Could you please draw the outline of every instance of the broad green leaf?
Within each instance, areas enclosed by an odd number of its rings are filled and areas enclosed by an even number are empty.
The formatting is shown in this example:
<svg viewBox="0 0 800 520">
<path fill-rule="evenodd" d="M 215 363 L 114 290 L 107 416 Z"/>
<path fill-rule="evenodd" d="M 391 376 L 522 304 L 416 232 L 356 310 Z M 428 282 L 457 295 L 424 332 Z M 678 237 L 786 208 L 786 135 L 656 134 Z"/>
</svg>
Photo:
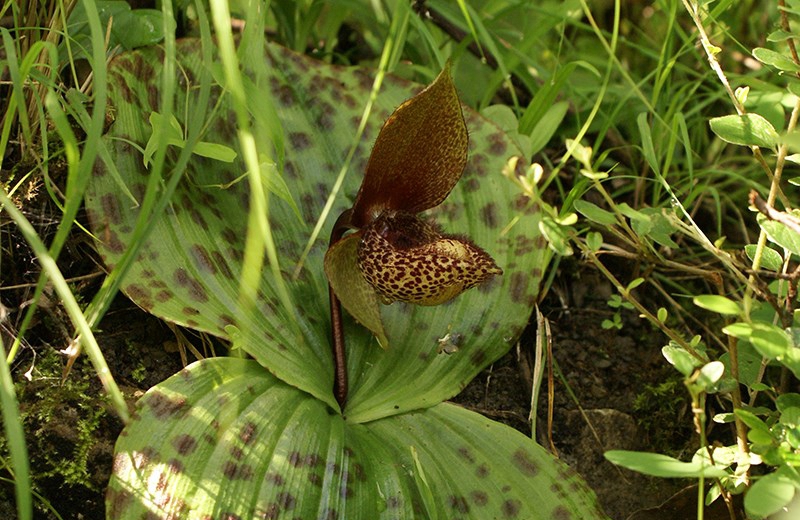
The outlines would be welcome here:
<svg viewBox="0 0 800 520">
<path fill-rule="evenodd" d="M 562 256 L 570 256 L 573 252 L 569 242 L 565 227 L 561 225 L 553 219 L 546 216 L 539 222 L 539 228 L 542 234 L 546 238 L 549 245 L 554 252 Z"/>
<path fill-rule="evenodd" d="M 800 151 L 800 132 L 795 130 L 790 132 L 782 134 L 780 137 L 780 144 L 786 145 L 789 151 L 793 153 Z"/>
<path fill-rule="evenodd" d="M 645 236 L 657 243 L 666 247 L 675 249 L 679 247 L 677 243 L 672 240 L 671 235 L 678 229 L 668 217 L 666 210 L 658 208 L 641 208 L 640 213 L 648 218 L 647 220 L 639 218 L 631 218 L 631 225 L 635 232 L 641 236 Z"/>
<path fill-rule="evenodd" d="M 700 295 L 693 298 L 694 304 L 704 309 L 710 310 L 717 313 L 725 315 L 737 315 L 741 313 L 741 310 L 738 304 L 726 297 L 719 295 Z"/>
<path fill-rule="evenodd" d="M 760 226 L 765 232 L 770 240 L 794 254 L 800 256 L 800 233 L 788 227 L 784 223 L 768 219 L 760 213 L 757 219 Z M 797 217 L 797 211 L 790 214 Z"/>
<path fill-rule="evenodd" d="M 785 425 L 791 428 L 797 428 L 800 424 L 800 407 L 792 406 L 783 409 L 781 412 L 780 422 Z"/>
<path fill-rule="evenodd" d="M 783 263 L 783 259 L 780 253 L 768 246 L 765 246 L 762 253 L 761 260 L 761 266 L 766 269 L 777 272 L 782 268 Z M 754 244 L 745 245 L 745 251 L 748 257 L 751 261 L 754 259 L 757 246 Z"/>
<path fill-rule="evenodd" d="M 643 283 L 646 281 L 643 277 L 638 277 L 633 280 L 626 286 L 626 290 L 631 291 L 638 287 Z"/>
<path fill-rule="evenodd" d="M 232 162 L 236 157 L 236 152 L 228 146 L 217 143 L 212 143 L 201 141 L 196 144 L 193 150 L 193 153 L 205 157 L 225 162 Z M 185 142 L 181 144 L 185 146 Z"/>
<path fill-rule="evenodd" d="M 611 450 L 604 453 L 605 458 L 611 462 L 637 472 L 657 477 L 672 478 L 696 478 L 702 475 L 708 478 L 721 478 L 727 476 L 727 472 L 722 469 L 700 461 L 684 462 L 669 456 L 661 454 L 621 450 Z"/>
<path fill-rule="evenodd" d="M 753 329 L 752 324 L 748 323 L 741 322 L 737 322 L 726 326 L 722 329 L 724 333 L 741 339 L 745 339 L 749 338 L 752 333 Z"/>
<path fill-rule="evenodd" d="M 773 126 L 763 117 L 757 114 L 750 113 L 742 115 L 729 115 L 710 119 L 710 126 L 713 132 L 725 142 L 746 146 L 756 146 L 774 149 L 779 137 Z"/>
<path fill-rule="evenodd" d="M 113 473 L 107 495 L 108 519 L 121 519 L 150 517 L 211 518 L 339 518 L 372 520 L 406 518 L 507 518 L 548 520 L 554 518 L 604 519 L 589 488 L 571 471 L 531 439 L 510 428 L 454 405 L 441 404 L 423 411 L 405 413 L 364 424 L 353 423 L 330 411 L 322 402 L 278 380 L 254 361 L 230 358 L 212 358 L 195 363 L 150 390 L 138 401 L 136 417 L 117 441 Z M 425 515 L 418 514 L 426 507 L 432 509 Z"/>
<path fill-rule="evenodd" d="M 151 162 L 153 156 L 158 148 L 165 145 L 163 144 L 174 145 L 181 143 L 183 139 L 182 130 L 180 124 L 174 114 L 168 122 L 160 113 L 154 111 L 150 113 L 148 120 L 152 129 L 151 134 L 144 148 L 143 159 L 143 164 L 147 167 Z"/>
<path fill-rule="evenodd" d="M 590 251 L 595 252 L 599 251 L 600 247 L 602 246 L 603 240 L 602 234 L 596 231 L 592 231 L 587 234 L 586 239 L 586 244 Z"/>
<path fill-rule="evenodd" d="M 176 117 L 172 114 L 169 123 L 165 122 L 163 117 L 158 112 L 151 112 L 149 120 L 152 129 L 152 133 L 146 144 L 143 156 L 143 162 L 145 166 L 149 166 L 153 155 L 157 149 L 165 144 L 182 148 L 187 144 L 183 137 L 183 131 Z M 195 154 L 205 157 L 226 162 L 233 162 L 237 155 L 233 149 L 222 144 L 199 141 L 192 150 Z"/>
<path fill-rule="evenodd" d="M 791 370 L 796 377 L 800 377 L 800 349 L 796 345 L 791 330 L 787 331 L 769 323 L 761 322 L 750 323 L 735 323 L 723 328 L 723 332 L 739 338 L 748 340 L 761 355 L 769 359 L 776 360 Z"/>
<path fill-rule="evenodd" d="M 759 61 L 765 64 L 770 65 L 782 71 L 795 72 L 800 72 L 800 67 L 789 57 L 766 48 L 755 48 L 752 52 L 753 56 Z"/>
<path fill-rule="evenodd" d="M 616 225 L 617 221 L 616 217 L 613 213 L 603 209 L 592 203 L 582 200 L 576 200 L 574 203 L 574 209 L 580 213 L 590 221 L 606 226 Z"/>
<path fill-rule="evenodd" d="M 351 146 L 372 82 L 372 71 L 330 66 L 270 45 L 260 61 L 244 68 L 266 67 L 269 80 L 259 95 L 247 95 L 257 105 L 262 96 L 273 96 L 284 133 L 285 157 L 282 178 L 303 217 L 298 219 L 291 204 L 281 197 L 271 197 L 269 220 L 293 307 L 281 306 L 271 269 L 264 269 L 255 309 L 241 307 L 239 282 L 248 215 L 249 185 L 239 179 L 247 171 L 240 156 L 231 164 L 192 155 L 167 215 L 153 223 L 154 229 L 122 289 L 140 307 L 166 320 L 230 340 L 226 328 L 234 324 L 248 353 L 281 379 L 333 405 L 327 280 L 323 271 L 323 259 L 334 217 L 352 205 L 364 174 L 372 143 L 391 112 L 419 90 L 419 86 L 388 76 L 375 104 L 363 137 L 322 230 L 295 278 L 293 273 Z M 505 273 L 441 306 L 425 308 L 398 303 L 380 308 L 390 349 L 379 349 L 371 333 L 351 320 L 345 322 L 350 382 L 347 415 L 349 421 L 363 421 L 430 406 L 456 394 L 478 372 L 509 349 L 524 328 L 537 295 L 542 272 L 551 256 L 538 229 L 540 214 L 527 206 L 515 183 L 501 174 L 508 159 L 522 153 L 498 127 L 474 112 L 463 109 L 470 139 L 467 164 L 461 179 L 443 203 L 426 213 L 448 233 L 468 236 L 494 258 Z M 149 117 L 156 109 L 162 70 L 158 49 L 145 49 L 117 56 L 110 64 L 110 97 L 117 115 L 105 142 L 115 167 L 130 192 L 140 200 L 148 177 L 140 154 L 127 140 L 143 148 L 150 135 Z M 86 197 L 87 213 L 102 256 L 109 265 L 116 264 L 125 248 L 139 207 L 124 198 L 108 167 L 98 163 Z M 175 106 L 190 108 L 175 112 L 181 129 L 196 125 L 206 130 L 201 140 L 237 148 L 237 131 L 227 92 L 213 85 L 214 109 L 206 111 L 206 121 L 183 120 L 192 111 L 192 86 L 214 75 L 202 66 L 199 42 L 189 39 L 178 42 L 179 95 Z M 453 337 L 458 348 L 439 351 L 439 340 Z M 252 107 L 253 117 L 263 117 L 257 107 Z M 518 218 L 506 233 L 500 232 Z"/>
<path fill-rule="evenodd" d="M 800 483 L 779 472 L 766 475 L 759 478 L 748 491 L 745 496 L 744 502 L 746 513 L 756 518 L 765 517 L 778 512 L 791 501 L 795 494 Z"/>
<path fill-rule="evenodd" d="M 569 104 L 565 101 L 559 101 L 550 106 L 532 130 L 530 140 L 530 152 L 534 155 L 544 148 L 558 129 L 562 122 L 569 108 Z"/>
<path fill-rule="evenodd" d="M 662 354 L 667 360 L 671 364 L 682 374 L 688 377 L 694 370 L 696 368 L 702 365 L 702 363 L 683 348 L 673 345 L 668 345 L 663 347 L 662 348 Z"/>
<path fill-rule="evenodd" d="M 790 393 L 782 394 L 777 397 L 776 402 L 777 408 L 782 411 L 789 408 L 796 407 L 800 407 L 800 394 L 791 392 Z"/>
<path fill-rule="evenodd" d="M 725 373 L 725 365 L 720 361 L 712 361 L 701 368 L 696 382 L 707 392 L 711 392 L 714 390 L 715 386 Z"/>
<path fill-rule="evenodd" d="M 785 108 L 786 106 L 785 100 L 790 100 L 788 106 L 791 109 L 796 99 L 794 95 L 781 91 L 768 92 L 760 89 L 750 91 L 745 106 L 746 112 L 757 114 L 764 117 L 780 135 L 778 143 L 783 143 L 787 136 L 786 134 L 782 132 L 787 116 Z"/>
<path fill-rule="evenodd" d="M 750 387 L 758 381 L 762 358 L 748 342 L 740 342 L 738 348 L 738 368 L 739 382 Z M 725 364 L 730 374 L 730 356 L 727 352 L 720 356 L 720 360 Z"/>
<path fill-rule="evenodd" d="M 163 40 L 163 15 L 160 10 L 152 9 L 138 9 L 132 10 L 129 2 L 118 0 L 98 0 L 96 4 L 102 26 L 110 28 L 109 38 L 109 49 L 121 45 L 126 51 L 138 47 L 155 44 Z M 73 40 L 71 48 L 73 53 L 70 59 L 78 59 L 86 56 L 85 49 L 91 49 L 89 25 L 85 9 L 82 2 L 78 2 L 70 13 L 68 24 L 70 38 Z M 66 46 L 62 45 L 59 49 L 59 54 L 65 58 L 67 53 Z"/>
<path fill-rule="evenodd" d="M 772 42 L 781 42 L 785 41 L 794 37 L 792 33 L 778 29 L 778 30 L 773 31 L 767 36 L 766 40 Z"/>
<path fill-rule="evenodd" d="M 635 209 L 626 203 L 623 202 L 617 205 L 617 207 L 621 213 L 627 217 L 633 222 L 638 221 L 642 223 L 649 223 L 651 219 L 644 211 Z"/>
<path fill-rule="evenodd" d="M 481 115 L 493 122 L 512 139 L 522 152 L 524 157 L 531 157 L 534 153 L 531 147 L 531 138 L 527 135 L 519 134 L 519 123 L 513 110 L 507 105 L 500 104 L 487 107 L 481 111 Z"/>
</svg>

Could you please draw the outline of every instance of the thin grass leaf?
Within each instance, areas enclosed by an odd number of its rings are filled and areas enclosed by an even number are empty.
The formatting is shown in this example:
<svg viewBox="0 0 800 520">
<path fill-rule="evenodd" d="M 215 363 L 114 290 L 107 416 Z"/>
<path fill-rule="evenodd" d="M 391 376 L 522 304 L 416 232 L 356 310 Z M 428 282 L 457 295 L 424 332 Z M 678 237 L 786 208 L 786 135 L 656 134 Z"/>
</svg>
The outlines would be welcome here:
<svg viewBox="0 0 800 520">
<path fill-rule="evenodd" d="M 642 142 L 642 152 L 650 167 L 658 176 L 661 171 L 656 156 L 652 138 L 651 130 L 648 121 L 648 114 L 643 112 L 637 118 L 637 125 Z"/>
<path fill-rule="evenodd" d="M 32 142 L 32 136 L 26 108 L 24 105 L 24 91 L 23 80 L 26 76 L 27 71 L 20 70 L 20 65 L 18 61 L 17 48 L 9 31 L 4 27 L 0 27 L 0 33 L 6 53 L 5 61 L 13 86 L 8 103 L 8 107 L 15 107 L 14 111 L 21 125 L 23 134 L 27 142 Z M 0 135 L 0 151 L 5 151 L 8 141 L 14 119 L 13 111 L 5 110 L 6 114 L 4 120 L 4 126 Z"/>
<path fill-rule="evenodd" d="M 116 412 L 125 423 L 129 417 L 127 406 L 122 394 L 112 376 L 89 325 L 81 309 L 57 265 L 54 258 L 50 254 L 33 227 L 21 212 L 7 196 L 4 190 L 0 190 L 0 207 L 9 214 L 29 244 L 42 268 L 50 279 L 56 292 L 61 299 L 65 309 L 73 323 L 85 346 L 86 352 L 94 368 L 97 375 L 110 398 Z"/>
<path fill-rule="evenodd" d="M 2 411 L 5 439 L 10 456 L 14 480 L 18 520 L 30 520 L 32 516 L 32 505 L 31 482 L 28 455 L 22 423 L 13 383 L 13 379 L 8 365 L 5 361 L 6 356 L 4 347 L 0 338 L 0 403 Z M 0 304 L 0 322 L 6 319 L 4 315 L 5 310 Z"/>
<path fill-rule="evenodd" d="M 124 277 L 139 254 L 139 250 L 153 228 L 150 224 L 150 218 L 154 218 L 161 214 L 169 203 L 172 194 L 181 177 L 179 173 L 191 155 L 192 146 L 200 134 L 201 125 L 188 125 L 187 146 L 183 149 L 175 165 L 176 171 L 167 181 L 166 186 L 161 186 L 167 147 L 162 148 L 155 153 L 140 203 L 140 212 L 133 228 L 131 240 L 87 308 L 88 321 L 94 326 L 98 323 L 110 305 L 119 288 Z M 163 23 L 165 31 L 163 67 L 173 74 L 164 76 L 157 109 L 168 120 L 172 113 L 175 88 L 175 38 L 172 29 L 174 22 L 171 2 L 162 3 Z M 209 82 L 201 82 L 197 97 L 199 103 L 207 103 L 209 96 Z M 194 119 L 200 121 L 205 110 L 195 110 Z M 204 57 L 208 55 L 208 51 L 200 47 Z"/>
</svg>

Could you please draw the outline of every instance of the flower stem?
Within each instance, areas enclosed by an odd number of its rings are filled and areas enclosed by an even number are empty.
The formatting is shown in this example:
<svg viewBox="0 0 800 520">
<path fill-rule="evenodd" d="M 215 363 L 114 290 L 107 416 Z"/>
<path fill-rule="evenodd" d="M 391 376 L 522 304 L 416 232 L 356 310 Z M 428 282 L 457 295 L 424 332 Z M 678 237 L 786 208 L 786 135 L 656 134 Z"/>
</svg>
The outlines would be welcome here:
<svg viewBox="0 0 800 520">
<path fill-rule="evenodd" d="M 331 317 L 332 335 L 332 350 L 334 366 L 334 395 L 342 410 L 344 409 L 348 391 L 348 382 L 345 345 L 342 317 L 341 305 L 332 288 L 329 286 L 330 313 Z"/>
<path fill-rule="evenodd" d="M 334 396 L 343 412 L 348 392 L 348 379 L 346 359 L 346 354 L 341 304 L 333 289 L 329 283 L 329 294 L 332 341 L 332 350 L 334 370 Z M 345 232 L 351 228 L 351 220 L 352 210 L 347 210 L 338 217 L 333 227 L 329 242 L 329 248 L 341 240 Z"/>
</svg>

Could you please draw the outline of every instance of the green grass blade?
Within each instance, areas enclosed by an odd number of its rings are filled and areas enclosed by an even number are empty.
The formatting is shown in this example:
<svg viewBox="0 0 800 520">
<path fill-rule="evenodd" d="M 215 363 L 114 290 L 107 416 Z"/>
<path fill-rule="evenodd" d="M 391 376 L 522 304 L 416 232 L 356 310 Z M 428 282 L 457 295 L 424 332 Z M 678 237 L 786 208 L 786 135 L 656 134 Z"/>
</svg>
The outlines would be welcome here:
<svg viewBox="0 0 800 520">
<path fill-rule="evenodd" d="M 31 484 L 29 469 L 29 462 L 22 424 L 12 378 L 8 364 L 0 361 L 0 403 L 2 407 L 2 413 L 5 435 L 14 472 L 14 476 L 17 507 L 18 520 L 30 520 L 32 516 L 32 507 Z M 5 357 L 5 351 L 0 337 L 0 356 Z M 2 315 L 6 310 L 0 307 L 0 322 L 6 318 Z"/>
<path fill-rule="evenodd" d="M 24 79 L 24 72 L 20 67 L 13 38 L 8 30 L 4 28 L 0 28 L 0 35 L 2 35 L 3 44 L 7 54 L 5 60 L 12 83 L 13 87 L 9 100 L 9 107 L 16 107 L 15 111 L 19 120 L 26 142 L 31 142 L 31 132 L 26 108 L 24 104 L 24 87 L 23 83 Z M 0 136 L 0 143 L 4 144 L 1 151 L 5 151 L 5 145 L 8 141 L 14 117 L 6 116 L 4 127 Z"/>
<path fill-rule="evenodd" d="M 55 261 L 29 221 L 7 196 L 5 190 L 0 190 L 0 203 L 16 224 L 30 246 L 42 268 L 46 272 L 81 338 L 98 377 L 111 398 L 112 404 L 120 417 L 127 422 L 129 415 L 126 403 L 108 368 L 99 346 L 81 309 Z"/>
<path fill-rule="evenodd" d="M 269 222 L 269 200 L 262 176 L 274 174 L 273 170 L 262 171 L 259 155 L 263 155 L 273 162 L 273 154 L 268 146 L 258 147 L 250 122 L 246 92 L 231 28 L 229 7 L 226 0 L 211 4 L 212 16 L 225 77 L 225 86 L 231 93 L 238 126 L 238 137 L 250 184 L 250 206 L 240 286 L 240 299 L 245 309 L 254 309 L 265 253 L 282 305 L 293 314 L 296 307 L 283 278 L 275 242 Z M 254 42 L 249 42 L 252 47 L 248 47 L 243 37 L 242 47 L 246 52 L 255 48 L 262 53 L 264 36 L 258 35 Z M 269 123 L 273 127 L 272 136 L 280 135 L 279 121 L 274 120 Z M 252 9 L 247 13 L 251 21 L 257 23 L 258 13 Z M 272 103 L 267 91 L 259 103 Z M 299 329 L 295 321 L 294 325 L 299 337 Z M 244 36 L 254 36 L 252 32 Z M 248 28 L 255 24 L 247 23 Z"/>
<path fill-rule="evenodd" d="M 141 212 L 135 224 L 132 239 L 121 259 L 106 279 L 87 309 L 86 315 L 91 326 L 96 326 L 110 305 L 125 275 L 138 254 L 141 246 L 152 228 L 151 219 L 160 214 L 169 202 L 170 196 L 181 177 L 182 170 L 191 154 L 192 135 L 198 136 L 200 129 L 193 126 L 190 131 L 186 146 L 182 151 L 174 171 L 166 186 L 162 186 L 162 182 L 167 146 L 157 149 L 152 161 L 144 197 L 141 203 Z M 164 31 L 164 54 L 163 67 L 172 73 L 164 75 L 160 99 L 160 113 L 165 121 L 169 121 L 173 111 L 175 84 L 175 54 L 174 18 L 171 2 L 162 3 Z M 99 20 L 94 2 L 86 1 L 87 14 L 92 31 L 93 54 L 98 57 L 98 45 L 102 50 L 102 44 Z M 107 82 L 105 74 L 105 62 L 103 61 L 103 79 L 101 88 L 105 89 Z M 197 97 L 202 101 L 205 91 L 201 89 Z M 95 78 L 95 90 L 100 86 L 100 80 Z"/>
</svg>

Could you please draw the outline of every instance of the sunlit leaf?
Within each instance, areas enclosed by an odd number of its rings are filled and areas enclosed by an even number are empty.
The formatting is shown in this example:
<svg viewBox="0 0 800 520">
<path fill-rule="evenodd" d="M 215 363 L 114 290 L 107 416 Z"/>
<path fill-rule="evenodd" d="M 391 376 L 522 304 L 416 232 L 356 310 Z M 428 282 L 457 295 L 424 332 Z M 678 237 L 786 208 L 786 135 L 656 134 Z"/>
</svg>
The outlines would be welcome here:
<svg viewBox="0 0 800 520">
<path fill-rule="evenodd" d="M 708 478 L 720 478 L 728 475 L 723 469 L 713 467 L 709 464 L 704 464 L 700 461 L 684 462 L 666 455 L 653 453 L 619 450 L 611 450 L 604 453 L 605 458 L 613 463 L 640 473 L 659 477 L 674 478 L 696 478 L 702 475 Z"/>
<path fill-rule="evenodd" d="M 569 108 L 569 103 L 565 101 L 559 101 L 550 106 L 541 118 L 536 124 L 531 133 L 530 144 L 530 152 L 534 154 L 542 150 L 547 144 L 556 132 L 563 121 Z"/>
<path fill-rule="evenodd" d="M 782 268 L 783 262 L 782 256 L 775 250 L 766 245 L 762 251 L 761 262 L 761 266 L 766 269 L 777 272 Z M 749 244 L 745 246 L 745 252 L 750 260 L 754 260 L 757 247 L 755 244 Z"/>
<path fill-rule="evenodd" d="M 780 471 L 772 474 L 765 475 L 756 480 L 745 496 L 744 503 L 747 514 L 757 518 L 765 517 L 781 511 L 794 497 L 800 484 L 796 478 L 792 478 Z"/>
<path fill-rule="evenodd" d="M 679 372 L 685 376 L 689 376 L 694 370 L 696 368 L 702 365 L 701 361 L 697 359 L 684 349 L 680 347 L 672 345 L 669 345 L 662 347 L 662 354 L 668 362 L 674 366 Z"/>
<path fill-rule="evenodd" d="M 739 305 L 735 302 L 726 297 L 718 295 L 698 295 L 693 300 L 696 305 L 702 308 L 725 315 L 738 315 L 741 311 Z"/>
<path fill-rule="evenodd" d="M 729 143 L 747 146 L 757 146 L 774 149 L 779 137 L 773 126 L 762 116 L 752 113 L 741 115 L 729 115 L 710 119 L 710 125 L 713 132 L 723 140 Z"/>
<path fill-rule="evenodd" d="M 792 253 L 800 256 L 800 233 L 788 227 L 784 223 L 767 219 L 764 215 L 759 215 L 758 222 L 761 227 L 765 232 L 771 241 L 788 250 Z"/>
<path fill-rule="evenodd" d="M 753 56 L 759 61 L 765 64 L 770 65 L 782 71 L 795 72 L 800 71 L 800 66 L 789 57 L 766 48 L 755 48 L 752 52 Z"/>
<path fill-rule="evenodd" d="M 603 209 L 592 203 L 579 199 L 574 202 L 574 209 L 593 222 L 606 226 L 616 225 L 617 221 L 616 217 L 613 213 Z"/>
<path fill-rule="evenodd" d="M 529 438 L 512 429 L 454 405 L 441 404 L 427 410 L 399 415 L 363 424 L 349 422 L 306 393 L 281 382 L 253 361 L 230 358 L 214 358 L 195 363 L 151 390 L 138 402 L 136 417 L 117 442 L 113 474 L 107 495 L 108 518 L 178 517 L 187 518 L 339 518 L 371 520 L 419 517 L 419 509 L 430 508 L 424 518 L 494 518 L 543 519 L 562 518 L 603 519 L 592 493 L 574 473 Z"/>
</svg>

